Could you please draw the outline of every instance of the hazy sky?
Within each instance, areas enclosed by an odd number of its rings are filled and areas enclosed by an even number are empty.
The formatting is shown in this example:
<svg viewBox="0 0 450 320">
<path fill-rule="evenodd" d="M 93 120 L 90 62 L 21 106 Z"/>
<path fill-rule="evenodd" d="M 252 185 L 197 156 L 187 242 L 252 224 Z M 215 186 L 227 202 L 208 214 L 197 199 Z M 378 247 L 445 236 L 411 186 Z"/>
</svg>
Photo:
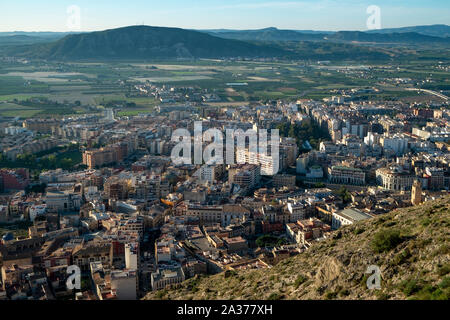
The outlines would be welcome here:
<svg viewBox="0 0 450 320">
<path fill-rule="evenodd" d="M 0 0 L 0 31 L 69 31 L 68 24 L 69 15 L 67 12 L 68 6 L 75 5 L 80 8 L 80 23 L 82 31 L 102 30 L 112 28 L 139 24 L 200 29 L 226 28 L 231 29 L 253 29 L 269 27 L 275 27 L 287 29 L 340 30 L 367 30 L 366 23 L 369 16 L 366 12 L 367 6 L 376 5 L 381 9 L 381 28 L 436 24 L 450 24 L 450 0 L 371 0 L 367 1 L 345 0 L 190 0 L 71 0 Z"/>
</svg>

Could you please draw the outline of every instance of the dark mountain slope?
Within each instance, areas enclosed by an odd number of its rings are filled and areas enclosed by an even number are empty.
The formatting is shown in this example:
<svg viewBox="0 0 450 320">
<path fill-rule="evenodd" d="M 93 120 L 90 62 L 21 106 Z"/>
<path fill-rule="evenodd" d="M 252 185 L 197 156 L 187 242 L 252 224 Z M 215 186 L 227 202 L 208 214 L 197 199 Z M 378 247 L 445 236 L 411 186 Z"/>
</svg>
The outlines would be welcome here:
<svg viewBox="0 0 450 320">
<path fill-rule="evenodd" d="M 265 57 L 282 56 L 286 54 L 282 49 L 233 40 L 219 38 L 201 32 L 172 28 L 141 26 L 133 26 L 116 29 L 82 34 L 69 35 L 54 43 L 29 47 L 25 49 L 23 55 L 29 57 L 56 60 L 138 59 L 169 58 L 208 58 L 231 57 Z"/>
</svg>

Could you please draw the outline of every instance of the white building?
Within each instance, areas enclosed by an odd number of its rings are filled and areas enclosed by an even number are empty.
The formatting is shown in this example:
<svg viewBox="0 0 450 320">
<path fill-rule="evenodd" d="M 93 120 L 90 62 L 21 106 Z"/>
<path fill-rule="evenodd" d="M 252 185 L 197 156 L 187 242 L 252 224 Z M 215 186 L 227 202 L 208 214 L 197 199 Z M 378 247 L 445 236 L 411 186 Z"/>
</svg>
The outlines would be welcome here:
<svg viewBox="0 0 450 320">
<path fill-rule="evenodd" d="M 385 190 L 402 191 L 406 191 L 411 190 L 411 188 L 415 179 L 415 176 L 416 175 L 404 170 L 399 166 L 391 166 L 393 167 L 380 168 L 376 170 L 376 178 L 378 185 L 382 186 Z"/>
<path fill-rule="evenodd" d="M 44 215 L 47 209 L 45 204 L 41 204 L 43 205 L 34 205 L 29 208 L 29 215 L 30 221 L 34 222 L 35 218 L 40 215 Z"/>
<path fill-rule="evenodd" d="M 290 214 L 289 222 L 295 222 L 299 220 L 303 220 L 306 219 L 307 210 L 307 206 L 305 204 L 298 202 L 289 202 L 287 206 L 288 210 Z"/>
<path fill-rule="evenodd" d="M 114 110 L 109 108 L 105 110 L 105 119 L 108 121 L 115 121 L 114 112 Z"/>
<path fill-rule="evenodd" d="M 247 149 L 241 149 L 237 148 L 237 164 L 251 164 L 260 165 L 261 169 L 261 175 L 270 176 L 274 175 L 278 173 L 280 168 L 280 159 L 274 155 L 261 153 L 257 152 L 251 152 Z"/>
<path fill-rule="evenodd" d="M 138 263 L 139 255 L 138 257 L 139 252 L 138 248 L 139 244 L 137 243 L 128 243 L 126 244 L 125 245 L 125 263 L 126 269 L 134 270 L 138 270 Z"/>
<path fill-rule="evenodd" d="M 328 168 L 328 176 L 331 183 L 341 184 L 356 185 L 365 185 L 365 175 L 364 171 L 358 168 L 354 168 L 341 166 L 333 166 L 330 168 Z"/>
<path fill-rule="evenodd" d="M 338 229 L 343 226 L 353 224 L 359 221 L 360 221 L 372 218 L 372 216 L 361 211 L 357 209 L 352 208 L 348 208 L 337 212 L 333 212 L 332 215 L 332 229 L 334 230 Z"/>
<path fill-rule="evenodd" d="M 408 146 L 408 139 L 402 137 L 396 136 L 392 137 L 381 137 L 380 139 L 380 143 L 384 150 L 386 151 L 390 150 L 394 152 L 396 155 L 400 156 L 407 152 Z"/>
</svg>

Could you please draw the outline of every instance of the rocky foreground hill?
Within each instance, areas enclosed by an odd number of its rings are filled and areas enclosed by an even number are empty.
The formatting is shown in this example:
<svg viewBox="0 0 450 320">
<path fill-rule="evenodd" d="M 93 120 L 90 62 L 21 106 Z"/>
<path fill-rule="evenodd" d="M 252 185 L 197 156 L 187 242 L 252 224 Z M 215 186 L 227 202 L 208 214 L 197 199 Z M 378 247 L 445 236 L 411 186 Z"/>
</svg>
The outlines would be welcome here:
<svg viewBox="0 0 450 320">
<path fill-rule="evenodd" d="M 297 256 L 281 262 L 271 269 L 243 271 L 228 271 L 212 276 L 196 277 L 185 282 L 178 288 L 148 294 L 144 299 L 218 299 L 222 300 L 235 299 L 442 299 L 449 300 L 450 293 L 450 196 L 421 206 L 399 209 L 384 215 L 336 231 L 333 236 L 325 241 L 316 243 L 307 251 Z M 380 266 L 381 274 L 381 289 L 367 289 L 367 279 L 372 275 L 366 274 L 367 268 L 372 265 Z"/>
</svg>

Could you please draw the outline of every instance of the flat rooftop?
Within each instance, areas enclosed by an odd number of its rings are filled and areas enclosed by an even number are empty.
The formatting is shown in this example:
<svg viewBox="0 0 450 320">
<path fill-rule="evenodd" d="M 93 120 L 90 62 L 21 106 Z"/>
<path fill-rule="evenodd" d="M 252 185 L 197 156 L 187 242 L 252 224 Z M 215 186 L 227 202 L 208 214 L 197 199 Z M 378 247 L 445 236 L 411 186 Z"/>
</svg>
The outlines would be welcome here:
<svg viewBox="0 0 450 320">
<path fill-rule="evenodd" d="M 349 208 L 338 212 L 335 214 L 338 214 L 344 217 L 355 222 L 356 222 L 372 218 L 372 216 L 368 214 L 356 209 Z"/>
</svg>

